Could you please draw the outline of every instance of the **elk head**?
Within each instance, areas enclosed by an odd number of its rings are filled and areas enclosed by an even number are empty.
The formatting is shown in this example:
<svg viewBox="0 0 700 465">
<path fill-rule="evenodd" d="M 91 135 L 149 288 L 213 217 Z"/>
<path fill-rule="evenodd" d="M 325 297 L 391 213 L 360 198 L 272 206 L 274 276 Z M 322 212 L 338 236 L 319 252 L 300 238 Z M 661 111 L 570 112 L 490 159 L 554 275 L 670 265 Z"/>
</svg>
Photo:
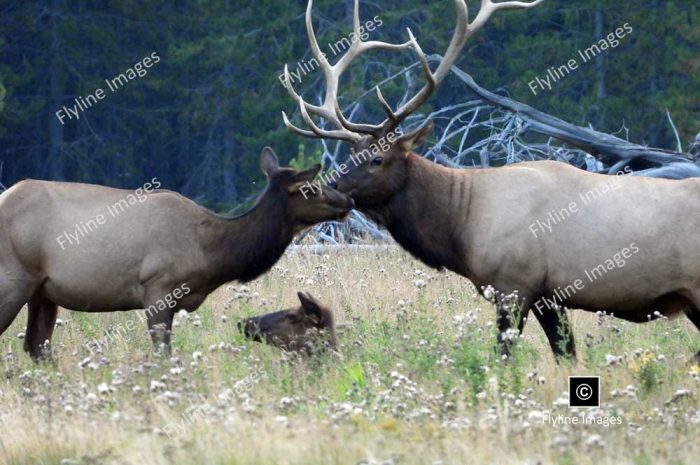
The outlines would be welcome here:
<svg viewBox="0 0 700 465">
<path fill-rule="evenodd" d="M 238 327 L 244 334 L 246 338 L 260 342 L 266 342 L 291 352 L 304 352 L 310 355 L 315 347 L 326 345 L 336 351 L 336 342 L 333 312 L 308 293 L 298 292 L 298 297 L 301 303 L 300 307 L 270 313 L 239 322 Z"/>
<path fill-rule="evenodd" d="M 399 125 L 426 101 L 448 74 L 468 39 L 485 25 L 495 11 L 509 9 L 526 9 L 538 5 L 543 0 L 495 2 L 491 0 L 482 0 L 479 12 L 470 23 L 466 0 L 454 0 L 456 11 L 456 24 L 453 36 L 443 58 L 433 73 L 430 68 L 428 61 L 418 42 L 408 28 L 408 42 L 395 44 L 378 41 L 364 41 L 360 39 L 359 0 L 354 1 L 354 31 L 357 39 L 335 64 L 330 64 L 322 53 L 314 33 L 311 14 L 314 0 L 308 0 L 306 12 L 306 27 L 311 50 L 324 74 L 326 85 L 324 101 L 320 106 L 306 103 L 292 86 L 290 74 L 285 66 L 285 86 L 293 99 L 298 104 L 301 117 L 310 129 L 302 129 L 292 124 L 284 112 L 282 114 L 285 125 L 293 131 L 305 137 L 342 140 L 352 143 L 352 156 L 337 184 L 339 190 L 351 195 L 360 209 L 380 205 L 402 188 L 406 178 L 406 166 L 414 149 L 423 144 L 432 131 L 432 126 L 429 122 L 409 133 L 403 133 Z M 416 53 L 427 82 L 414 96 L 398 109 L 394 110 L 384 97 L 380 89 L 376 87 L 377 98 L 388 115 L 380 124 L 362 124 L 349 121 L 343 114 L 338 101 L 338 90 L 340 78 L 353 60 L 367 51 L 381 49 L 395 51 L 410 49 Z M 333 125 L 336 129 L 323 129 L 313 121 L 311 114 L 320 117 Z"/>
<path fill-rule="evenodd" d="M 268 191 L 275 193 L 281 200 L 285 209 L 291 216 L 289 220 L 302 229 L 320 222 L 335 220 L 339 220 L 345 217 L 354 206 L 354 202 L 351 197 L 327 186 L 322 186 L 310 192 L 302 192 L 301 188 L 311 182 L 321 169 L 321 165 L 318 164 L 308 169 L 301 171 L 286 167 L 280 167 L 277 156 L 270 147 L 265 147 L 261 154 L 261 169 L 268 179 Z"/>
<path fill-rule="evenodd" d="M 425 143 L 433 128 L 432 122 L 428 122 L 417 129 L 405 134 L 398 128 L 387 136 L 383 136 L 378 139 L 372 136 L 366 137 L 353 145 L 351 158 L 344 164 L 350 168 L 334 182 L 330 186 L 351 196 L 355 202 L 357 208 L 362 209 L 384 204 L 397 192 L 402 189 L 408 174 L 409 153 Z M 396 138 L 389 142 L 392 135 Z"/>
</svg>

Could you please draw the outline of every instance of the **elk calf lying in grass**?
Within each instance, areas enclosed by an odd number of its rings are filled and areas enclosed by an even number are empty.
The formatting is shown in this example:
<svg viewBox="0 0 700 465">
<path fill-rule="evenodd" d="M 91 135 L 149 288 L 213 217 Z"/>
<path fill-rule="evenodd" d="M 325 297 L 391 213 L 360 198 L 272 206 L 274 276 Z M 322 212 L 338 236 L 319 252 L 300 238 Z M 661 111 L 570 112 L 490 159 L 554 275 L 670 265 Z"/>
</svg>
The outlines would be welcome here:
<svg viewBox="0 0 700 465">
<path fill-rule="evenodd" d="M 112 218 L 105 210 L 118 203 L 132 192 L 95 185 L 31 180 L 19 182 L 0 196 L 0 336 L 8 328 L 26 302 L 29 308 L 24 348 L 34 358 L 40 357 L 45 341 L 50 341 L 56 320 L 58 306 L 77 311 L 102 312 L 146 309 L 147 322 L 154 342 L 169 348 L 173 315 L 180 309 L 195 311 L 209 294 L 223 284 L 235 280 L 245 283 L 266 272 L 278 260 L 297 233 L 319 222 L 344 218 L 354 205 L 350 197 L 325 187 L 308 198 L 299 189 L 315 177 L 321 167 L 317 165 L 304 171 L 281 167 L 272 149 L 266 147 L 261 154 L 261 167 L 268 180 L 267 188 L 251 210 L 236 218 L 224 218 L 173 192 L 161 190 L 144 195 L 144 199 Z M 80 243 L 67 249 L 56 239 L 97 215 L 105 220 L 98 229 L 81 238 Z"/>
<path fill-rule="evenodd" d="M 321 350 L 329 348 L 337 352 L 337 346 L 333 312 L 308 293 L 298 292 L 298 296 L 301 303 L 299 307 L 270 313 L 240 321 L 238 327 L 244 334 L 246 338 L 261 342 L 266 342 L 285 350 L 310 355 L 319 349 Z"/>
</svg>

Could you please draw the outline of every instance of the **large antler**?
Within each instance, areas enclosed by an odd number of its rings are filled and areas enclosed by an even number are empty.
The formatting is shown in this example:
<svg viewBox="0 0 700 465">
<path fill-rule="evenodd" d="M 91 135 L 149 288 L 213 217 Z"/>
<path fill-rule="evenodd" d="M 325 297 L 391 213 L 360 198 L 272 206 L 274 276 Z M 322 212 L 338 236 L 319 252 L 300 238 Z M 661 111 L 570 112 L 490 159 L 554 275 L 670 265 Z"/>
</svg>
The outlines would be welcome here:
<svg viewBox="0 0 700 465">
<path fill-rule="evenodd" d="M 309 0 L 306 11 L 306 27 L 312 53 L 323 71 L 326 82 L 326 90 L 323 104 L 319 106 L 306 103 L 293 88 L 288 68 L 285 64 L 285 85 L 289 93 L 298 105 L 302 118 L 311 130 L 300 129 L 291 123 L 283 111 L 282 115 L 286 126 L 302 136 L 345 140 L 353 143 L 359 141 L 367 134 L 378 138 L 394 129 L 409 115 L 422 105 L 431 95 L 449 72 L 468 39 L 477 31 L 483 27 L 494 12 L 503 9 L 527 9 L 537 5 L 544 0 L 534 0 L 530 2 L 512 1 L 497 3 L 491 0 L 482 0 L 480 10 L 472 23 L 468 22 L 468 10 L 465 0 L 454 0 L 457 17 L 455 31 L 443 58 L 434 73 L 430 69 L 425 55 L 411 31 L 407 29 L 409 40 L 402 44 L 391 44 L 379 41 L 362 41 L 360 35 L 359 0 L 354 1 L 354 29 L 356 40 L 345 54 L 333 66 L 326 60 L 320 49 L 314 33 L 311 16 L 313 0 Z M 395 50 L 404 50 L 411 47 L 418 57 L 427 81 L 418 93 L 397 110 L 393 110 L 382 94 L 378 86 L 376 88 L 378 99 L 389 116 L 378 125 L 352 123 L 345 118 L 338 103 L 338 91 L 339 79 L 354 59 L 367 51 L 376 49 Z M 331 130 L 323 130 L 309 117 L 311 113 L 333 123 L 337 129 Z"/>
</svg>

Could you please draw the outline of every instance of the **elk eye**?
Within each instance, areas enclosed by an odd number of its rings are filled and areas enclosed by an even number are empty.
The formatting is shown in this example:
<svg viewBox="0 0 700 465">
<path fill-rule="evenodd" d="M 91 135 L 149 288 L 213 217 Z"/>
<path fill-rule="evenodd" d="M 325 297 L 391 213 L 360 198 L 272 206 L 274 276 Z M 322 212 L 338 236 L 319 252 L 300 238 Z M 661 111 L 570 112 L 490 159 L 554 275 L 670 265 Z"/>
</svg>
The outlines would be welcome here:
<svg viewBox="0 0 700 465">
<path fill-rule="evenodd" d="M 381 165 L 383 162 L 383 157 L 378 157 L 380 156 L 373 158 L 371 162 L 372 165 L 377 166 Z"/>
</svg>

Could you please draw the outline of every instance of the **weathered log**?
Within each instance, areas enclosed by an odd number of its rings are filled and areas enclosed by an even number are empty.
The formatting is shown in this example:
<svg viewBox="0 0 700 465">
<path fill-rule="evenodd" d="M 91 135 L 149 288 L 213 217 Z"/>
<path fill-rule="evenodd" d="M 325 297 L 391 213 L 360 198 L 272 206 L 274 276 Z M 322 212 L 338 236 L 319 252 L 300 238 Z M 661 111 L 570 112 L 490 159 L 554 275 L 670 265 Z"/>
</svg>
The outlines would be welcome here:
<svg viewBox="0 0 700 465">
<path fill-rule="evenodd" d="M 483 100 L 488 103 L 514 113 L 524 121 L 523 130 L 530 130 L 559 140 L 571 146 L 589 153 L 605 165 L 617 169 L 629 165 L 643 175 L 661 177 L 680 178 L 692 176 L 700 176 L 700 168 L 696 164 L 694 155 L 676 152 L 664 149 L 648 147 L 630 142 L 612 135 L 571 124 L 561 119 L 538 110 L 528 105 L 490 91 L 478 85 L 469 74 L 453 66 L 452 71 L 465 85 Z M 440 60 L 440 55 L 431 55 L 429 61 Z"/>
</svg>

